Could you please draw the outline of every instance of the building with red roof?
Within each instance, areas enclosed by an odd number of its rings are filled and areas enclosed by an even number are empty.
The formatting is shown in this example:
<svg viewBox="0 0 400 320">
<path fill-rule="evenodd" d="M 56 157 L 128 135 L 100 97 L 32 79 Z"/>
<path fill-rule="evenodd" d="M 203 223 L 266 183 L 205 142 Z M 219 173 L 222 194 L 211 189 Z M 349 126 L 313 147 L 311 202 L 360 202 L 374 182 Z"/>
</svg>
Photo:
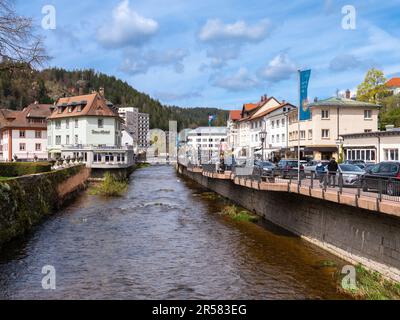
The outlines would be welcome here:
<svg viewBox="0 0 400 320">
<path fill-rule="evenodd" d="M 385 86 L 395 94 L 395 95 L 400 94 L 400 77 L 395 77 L 386 82 Z"/>
</svg>

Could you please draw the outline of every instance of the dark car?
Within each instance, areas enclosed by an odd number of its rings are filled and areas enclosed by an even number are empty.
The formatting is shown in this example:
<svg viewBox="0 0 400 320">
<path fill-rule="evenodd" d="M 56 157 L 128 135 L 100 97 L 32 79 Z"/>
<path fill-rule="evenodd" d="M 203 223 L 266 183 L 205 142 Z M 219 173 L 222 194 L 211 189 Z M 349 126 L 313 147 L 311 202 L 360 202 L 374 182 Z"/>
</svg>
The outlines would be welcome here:
<svg viewBox="0 0 400 320">
<path fill-rule="evenodd" d="M 274 174 L 275 174 L 276 165 L 273 163 L 269 161 L 255 161 L 255 166 L 259 168 L 261 170 L 262 176 L 270 176 Z"/>
<path fill-rule="evenodd" d="M 293 177 L 298 175 L 298 160 L 294 159 L 283 159 L 278 163 L 277 167 L 281 174 L 283 178 L 284 178 L 291 176 Z M 301 175 L 304 176 L 304 168 L 303 164 L 300 163 L 300 167 Z"/>
<path fill-rule="evenodd" d="M 365 170 L 366 166 L 366 165 L 365 161 L 361 160 L 347 160 L 343 163 L 346 164 L 355 165 L 359 167 L 360 169 Z"/>
<path fill-rule="evenodd" d="M 362 183 L 363 191 L 367 191 L 370 189 L 378 190 L 391 196 L 400 195 L 400 162 L 392 161 L 386 161 L 378 164 L 373 167 L 364 175 L 362 179 Z"/>
</svg>

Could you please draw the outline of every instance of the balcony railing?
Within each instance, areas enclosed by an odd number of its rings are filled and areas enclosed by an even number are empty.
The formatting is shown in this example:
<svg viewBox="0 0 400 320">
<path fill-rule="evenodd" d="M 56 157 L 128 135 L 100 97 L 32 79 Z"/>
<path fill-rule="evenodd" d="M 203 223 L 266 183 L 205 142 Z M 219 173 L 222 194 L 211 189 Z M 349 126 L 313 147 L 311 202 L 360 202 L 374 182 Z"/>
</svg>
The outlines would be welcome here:
<svg viewBox="0 0 400 320">
<path fill-rule="evenodd" d="M 116 146 L 100 145 L 94 146 L 96 145 L 79 144 L 75 144 L 77 145 L 61 145 L 61 149 L 66 150 L 133 150 L 133 146 Z"/>
</svg>

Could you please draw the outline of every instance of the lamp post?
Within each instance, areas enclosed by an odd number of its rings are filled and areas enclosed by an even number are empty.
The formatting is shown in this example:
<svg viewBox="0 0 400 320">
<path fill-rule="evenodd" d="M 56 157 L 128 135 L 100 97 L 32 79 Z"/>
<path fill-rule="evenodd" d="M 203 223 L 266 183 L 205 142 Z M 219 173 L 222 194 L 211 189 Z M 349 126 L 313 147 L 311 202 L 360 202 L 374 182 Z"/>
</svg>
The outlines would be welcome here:
<svg viewBox="0 0 400 320">
<path fill-rule="evenodd" d="M 262 144 L 262 156 L 261 158 L 264 163 L 264 143 L 266 139 L 267 135 L 267 132 L 265 131 L 261 131 L 259 134 Z"/>
</svg>

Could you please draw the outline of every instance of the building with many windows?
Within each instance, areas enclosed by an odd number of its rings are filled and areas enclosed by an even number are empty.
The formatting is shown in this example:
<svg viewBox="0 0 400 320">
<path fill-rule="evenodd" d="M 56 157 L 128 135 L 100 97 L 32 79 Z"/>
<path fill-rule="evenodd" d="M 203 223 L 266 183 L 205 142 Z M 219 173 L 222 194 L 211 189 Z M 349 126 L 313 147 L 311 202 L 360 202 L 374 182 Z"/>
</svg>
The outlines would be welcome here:
<svg viewBox="0 0 400 320">
<path fill-rule="evenodd" d="M 20 111 L 0 109 L 0 161 L 12 161 L 16 159 L 22 161 L 47 160 L 47 117 L 50 116 L 52 105 L 34 103 Z"/>
<path fill-rule="evenodd" d="M 133 147 L 122 145 L 122 131 L 123 121 L 119 116 L 116 108 L 104 98 L 104 95 L 95 92 L 88 95 L 69 97 L 59 99 L 55 106 L 54 110 L 48 119 L 47 131 L 48 137 L 48 153 L 51 158 L 66 157 L 74 158 L 81 157 L 88 167 L 95 168 L 123 168 L 133 165 Z"/>
<path fill-rule="evenodd" d="M 308 105 L 311 111 L 311 118 L 308 120 L 300 121 L 300 133 L 298 129 L 298 109 L 293 109 L 289 114 L 289 126 L 288 130 L 289 138 L 288 144 L 293 156 L 297 158 L 298 138 L 300 136 L 300 150 L 302 158 L 310 157 L 317 160 L 324 159 L 329 159 L 333 156 L 339 159 L 340 136 L 362 132 L 366 133 L 373 132 L 378 130 L 378 122 L 379 106 L 373 104 L 349 99 L 349 90 L 346 98 L 342 97 L 333 97 L 325 100 L 315 101 Z"/>
<path fill-rule="evenodd" d="M 131 107 L 122 107 L 118 108 L 118 115 L 124 120 L 124 121 L 126 129 L 131 137 L 133 138 L 135 143 L 137 143 L 138 139 L 138 127 L 139 115 L 139 111 L 137 108 Z"/>
<path fill-rule="evenodd" d="M 373 132 L 348 134 L 342 135 L 344 155 L 346 160 L 361 160 L 372 163 L 378 163 L 382 161 L 400 161 L 400 128 L 393 128 L 387 125 L 386 131 L 375 131 Z"/>
<path fill-rule="evenodd" d="M 138 116 L 138 147 L 144 149 L 148 148 L 150 144 L 149 138 L 150 122 L 149 124 L 150 120 L 149 114 L 143 113 L 139 113 Z"/>
<path fill-rule="evenodd" d="M 214 162 L 214 163 L 219 161 L 219 148 L 222 140 L 227 141 L 227 127 L 199 127 L 193 130 L 188 133 L 187 138 L 187 149 L 190 154 L 192 158 L 192 162 L 197 163 L 205 163 Z"/>
</svg>

